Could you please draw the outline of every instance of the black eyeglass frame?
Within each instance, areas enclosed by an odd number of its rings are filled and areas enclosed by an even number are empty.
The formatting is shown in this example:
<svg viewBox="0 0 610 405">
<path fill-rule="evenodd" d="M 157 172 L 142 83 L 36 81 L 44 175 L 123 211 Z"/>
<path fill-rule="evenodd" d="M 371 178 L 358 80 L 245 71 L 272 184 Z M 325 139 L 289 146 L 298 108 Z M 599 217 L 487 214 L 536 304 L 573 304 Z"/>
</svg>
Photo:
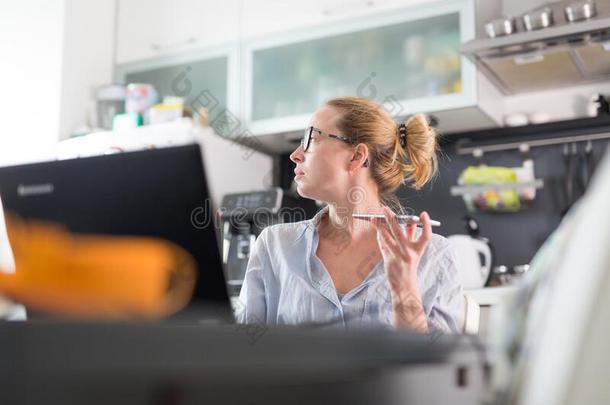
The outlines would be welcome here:
<svg viewBox="0 0 610 405">
<path fill-rule="evenodd" d="M 347 143 L 351 145 L 356 145 L 356 140 L 351 138 L 339 135 L 330 134 L 312 126 L 305 129 L 303 137 L 301 140 L 301 144 L 305 153 L 307 151 L 311 143 L 312 134 L 314 131 L 321 135 L 331 138 L 337 139 Z"/>
</svg>

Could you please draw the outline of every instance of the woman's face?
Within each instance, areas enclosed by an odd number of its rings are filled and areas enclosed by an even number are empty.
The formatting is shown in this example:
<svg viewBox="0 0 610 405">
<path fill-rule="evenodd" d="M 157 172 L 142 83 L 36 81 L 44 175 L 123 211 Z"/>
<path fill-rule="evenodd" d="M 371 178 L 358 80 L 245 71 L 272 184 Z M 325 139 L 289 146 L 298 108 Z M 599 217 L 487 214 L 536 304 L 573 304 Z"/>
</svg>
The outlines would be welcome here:
<svg viewBox="0 0 610 405">
<path fill-rule="evenodd" d="M 326 202 L 340 201 L 344 198 L 349 188 L 349 163 L 353 155 L 353 149 L 343 141 L 322 135 L 314 131 L 308 150 L 304 152 L 301 145 L 290 155 L 290 159 L 296 164 L 295 171 L 295 180 L 298 194 L 304 197 Z M 327 133 L 348 137 L 352 134 L 343 134 L 336 125 L 341 115 L 335 108 L 328 106 L 323 106 L 315 112 L 308 125 Z"/>
</svg>

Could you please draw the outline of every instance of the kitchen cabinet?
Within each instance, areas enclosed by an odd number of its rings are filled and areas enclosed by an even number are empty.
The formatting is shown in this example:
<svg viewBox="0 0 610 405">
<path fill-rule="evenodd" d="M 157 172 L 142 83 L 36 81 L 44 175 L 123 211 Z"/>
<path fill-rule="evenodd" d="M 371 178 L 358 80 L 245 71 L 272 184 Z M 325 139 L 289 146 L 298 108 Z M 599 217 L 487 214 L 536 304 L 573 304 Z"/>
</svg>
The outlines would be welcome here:
<svg viewBox="0 0 610 405">
<path fill-rule="evenodd" d="M 272 0 L 243 0 L 242 13 L 242 30 L 244 39 L 254 39 L 275 34 L 283 34 L 290 30 L 311 29 L 316 29 L 321 25 L 340 22 L 350 19 L 369 16 L 381 13 L 404 9 L 406 7 L 420 6 L 438 2 L 438 0 L 378 0 L 374 1 L 362 0 L 320 0 L 298 1 Z"/>
<path fill-rule="evenodd" d="M 250 131 L 279 151 L 287 151 L 294 147 L 312 112 L 327 99 L 343 95 L 352 95 L 371 99 L 381 104 L 396 118 L 402 118 L 416 112 L 456 111 L 468 107 L 478 108 L 479 85 L 474 65 L 460 54 L 460 44 L 474 37 L 475 26 L 473 0 L 453 0 L 440 3 L 425 4 L 321 25 L 314 29 L 306 28 L 248 41 L 244 46 L 244 115 Z M 493 126 L 497 122 L 484 113 L 480 113 L 485 126 Z M 463 122 L 475 121 L 470 113 L 457 114 Z M 269 137 L 270 133 L 283 135 Z"/>
<path fill-rule="evenodd" d="M 142 0 L 121 0 L 132 8 L 120 7 L 119 52 L 116 80 L 151 82 L 149 75 L 165 74 L 165 82 L 187 67 L 184 61 L 194 64 L 221 54 L 227 55 L 226 76 L 218 77 L 212 74 L 222 68 L 207 69 L 202 66 L 191 65 L 191 72 L 200 76 L 200 90 L 219 83 L 226 84 L 223 90 L 216 89 L 221 98 L 226 96 L 226 104 L 232 120 L 239 124 L 221 135 L 235 136 L 256 149 L 274 153 L 283 153 L 293 150 L 312 112 L 328 98 L 351 94 L 381 103 L 397 120 L 416 112 L 435 113 L 440 120 L 440 130 L 462 131 L 498 125 L 499 120 L 493 109 L 482 106 L 487 97 L 487 106 L 499 104 L 484 90 L 492 88 L 477 73 L 473 64 L 459 54 L 461 44 L 475 36 L 474 0 L 452 0 L 437 2 L 426 0 L 410 1 L 408 6 L 400 6 L 396 0 L 388 0 L 371 7 L 365 2 L 346 10 L 338 5 L 346 0 L 286 5 L 276 0 L 269 0 L 270 5 L 257 0 L 247 1 L 231 0 L 221 8 L 216 21 L 206 25 L 199 31 L 197 22 L 206 8 L 193 3 L 193 11 L 181 24 L 171 19 L 161 22 L 160 11 L 148 11 L 160 21 L 157 28 L 143 27 L 149 34 L 125 39 L 126 9 L 133 14 L 134 5 Z M 176 44 L 191 31 L 206 38 L 194 44 L 177 45 L 152 52 L 150 44 L 155 37 Z M 184 8 L 191 4 L 192 0 L 180 0 L 171 7 Z M 180 29 L 164 37 L 158 35 L 179 24 Z M 215 24 L 225 24 L 218 32 L 210 33 Z M 137 48 L 136 43 L 142 44 L 134 54 L 127 55 L 127 49 Z M 163 0 L 155 0 L 150 7 L 165 4 Z M 291 28 L 288 21 L 303 20 Z M 231 16 L 226 16 L 229 10 L 235 11 Z"/>
<path fill-rule="evenodd" d="M 116 63 L 122 64 L 186 52 L 196 49 L 224 44 L 238 40 L 239 26 L 239 0 L 226 0 L 214 3 L 198 0 L 119 0 L 117 14 L 117 36 Z"/>
<path fill-rule="evenodd" d="M 118 0 L 117 21 L 117 39 L 116 62 L 121 64 L 186 52 L 202 47 L 221 45 L 268 35 L 282 33 L 297 28 L 310 28 L 318 25 L 397 8 L 404 8 L 405 0 L 383 0 L 372 3 L 362 0 L 313 0 L 305 2 L 289 2 L 282 0 L 226 0 L 220 3 L 207 0 Z M 407 4 L 431 3 L 435 0 L 410 0 Z"/>
<path fill-rule="evenodd" d="M 238 103 L 235 86 L 237 81 L 237 61 L 236 48 L 228 46 L 192 51 L 186 54 L 177 56 L 173 55 L 150 60 L 120 65 L 115 69 L 115 77 L 118 82 L 125 83 L 145 83 L 152 84 L 158 92 L 161 100 L 166 96 L 178 96 L 184 99 L 185 105 L 196 111 L 203 107 L 207 107 L 209 114 L 209 121 L 214 125 L 214 120 L 227 110 L 233 114 L 237 115 Z"/>
</svg>

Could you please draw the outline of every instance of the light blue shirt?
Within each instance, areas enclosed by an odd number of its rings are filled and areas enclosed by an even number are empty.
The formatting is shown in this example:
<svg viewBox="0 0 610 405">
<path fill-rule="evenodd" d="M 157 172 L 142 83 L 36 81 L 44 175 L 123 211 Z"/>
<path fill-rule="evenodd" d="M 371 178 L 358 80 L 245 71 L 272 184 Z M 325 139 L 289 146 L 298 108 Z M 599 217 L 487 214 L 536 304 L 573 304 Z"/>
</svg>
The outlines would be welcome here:
<svg viewBox="0 0 610 405">
<path fill-rule="evenodd" d="M 361 284 L 339 298 L 331 277 L 316 253 L 319 239 L 318 225 L 322 216 L 328 212 L 327 205 L 310 220 L 269 226 L 262 231 L 251 250 L 248 265 L 236 310 L 237 320 L 242 323 L 264 323 L 272 325 L 291 324 L 321 324 L 346 328 L 361 327 L 393 327 L 393 313 L 390 291 L 382 260 L 377 263 Z M 447 239 L 434 233 L 420 261 L 418 272 L 418 282 L 429 327 L 431 331 L 460 333 L 465 303 L 462 289 L 459 281 L 456 256 Z"/>
</svg>

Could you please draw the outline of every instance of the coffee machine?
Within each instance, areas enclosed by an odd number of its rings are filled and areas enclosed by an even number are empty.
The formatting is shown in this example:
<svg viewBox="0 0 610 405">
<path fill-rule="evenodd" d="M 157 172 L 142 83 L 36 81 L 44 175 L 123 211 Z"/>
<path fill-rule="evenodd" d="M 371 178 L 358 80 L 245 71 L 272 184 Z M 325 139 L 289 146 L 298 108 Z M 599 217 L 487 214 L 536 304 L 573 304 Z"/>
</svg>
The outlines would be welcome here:
<svg viewBox="0 0 610 405">
<path fill-rule="evenodd" d="M 318 208 L 313 200 L 305 199 L 286 190 L 277 187 L 266 190 L 228 194 L 223 197 L 220 209 L 222 240 L 222 254 L 230 296 L 239 296 L 250 254 L 250 250 L 261 231 L 267 226 L 279 223 L 294 222 L 309 219 L 314 215 Z"/>
</svg>

